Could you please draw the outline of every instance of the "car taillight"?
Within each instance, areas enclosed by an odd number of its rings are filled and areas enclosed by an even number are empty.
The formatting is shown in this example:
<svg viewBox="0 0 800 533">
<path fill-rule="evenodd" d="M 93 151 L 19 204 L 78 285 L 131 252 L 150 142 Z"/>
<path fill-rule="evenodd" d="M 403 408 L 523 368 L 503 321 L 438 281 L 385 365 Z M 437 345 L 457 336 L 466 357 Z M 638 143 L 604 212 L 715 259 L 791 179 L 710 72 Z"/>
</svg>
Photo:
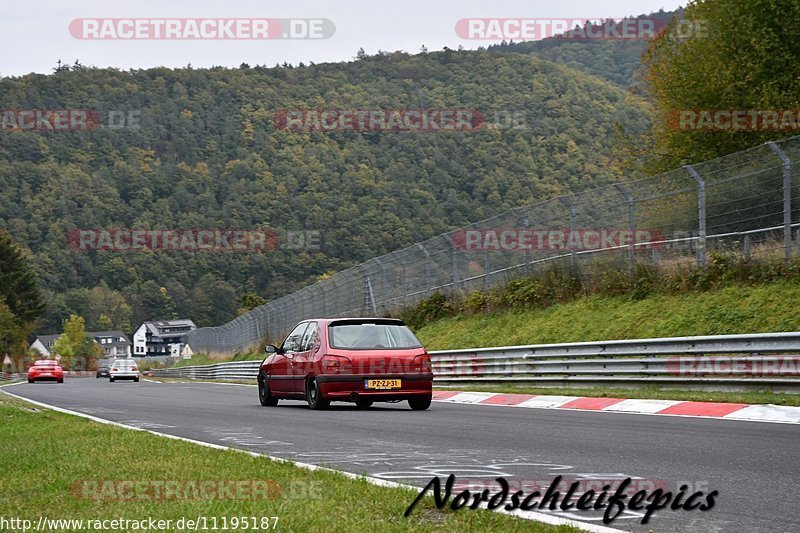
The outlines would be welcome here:
<svg viewBox="0 0 800 533">
<path fill-rule="evenodd" d="M 424 373 L 431 372 L 432 368 L 430 356 L 425 354 L 414 357 L 412 367 Z"/>
<path fill-rule="evenodd" d="M 349 358 L 343 356 L 331 355 L 326 355 L 322 357 L 321 362 L 322 368 L 324 372 L 335 373 L 339 374 L 352 373 L 352 363 Z"/>
<path fill-rule="evenodd" d="M 134 366 L 133 368 L 132 366 L 132 371 L 138 371 L 138 368 Z"/>
</svg>

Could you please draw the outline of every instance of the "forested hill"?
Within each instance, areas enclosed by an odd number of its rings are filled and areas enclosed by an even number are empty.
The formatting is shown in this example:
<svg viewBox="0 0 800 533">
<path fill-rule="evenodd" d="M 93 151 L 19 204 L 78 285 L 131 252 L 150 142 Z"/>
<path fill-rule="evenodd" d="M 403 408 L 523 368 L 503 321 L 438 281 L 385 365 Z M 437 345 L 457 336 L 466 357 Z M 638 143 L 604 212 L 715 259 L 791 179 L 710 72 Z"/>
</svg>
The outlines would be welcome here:
<svg viewBox="0 0 800 533">
<path fill-rule="evenodd" d="M 139 128 L 98 128 L 90 132 L 0 132 L 0 226 L 31 252 L 49 302 L 41 332 L 59 330 L 61 320 L 71 312 L 86 316 L 88 329 L 130 328 L 145 318 L 191 317 L 200 325 L 218 324 L 235 316 L 239 299 L 248 292 L 269 299 L 310 282 L 321 275 L 513 207 L 538 201 L 564 191 L 583 189 L 621 178 L 614 166 L 616 128 L 635 135 L 648 127 L 641 103 L 607 82 L 533 56 L 491 52 L 448 51 L 415 55 L 382 54 L 347 63 L 305 66 L 178 69 L 158 68 L 126 72 L 75 66 L 51 74 L 0 79 L 0 110 L 90 108 L 102 118 L 134 112 Z M 280 249 L 267 253 L 160 252 L 156 253 L 77 251 L 67 246 L 70 230 L 90 228 L 263 228 L 320 231 L 321 249 L 308 251 Z M 276 128 L 276 112 L 295 109 L 476 109 L 491 123 L 473 132 L 294 132 Z"/>
<path fill-rule="evenodd" d="M 567 39 L 560 37 L 551 37 L 542 40 L 504 43 L 490 46 L 489 50 L 500 53 L 512 53 L 531 54 L 598 77 L 621 87 L 630 88 L 636 87 L 641 81 L 636 78 L 641 66 L 641 55 L 645 51 L 650 40 L 646 39 Z M 673 11 L 660 11 L 629 18 L 633 20 L 647 19 L 658 23 L 664 23 L 677 16 L 682 16 L 683 8 Z"/>
</svg>

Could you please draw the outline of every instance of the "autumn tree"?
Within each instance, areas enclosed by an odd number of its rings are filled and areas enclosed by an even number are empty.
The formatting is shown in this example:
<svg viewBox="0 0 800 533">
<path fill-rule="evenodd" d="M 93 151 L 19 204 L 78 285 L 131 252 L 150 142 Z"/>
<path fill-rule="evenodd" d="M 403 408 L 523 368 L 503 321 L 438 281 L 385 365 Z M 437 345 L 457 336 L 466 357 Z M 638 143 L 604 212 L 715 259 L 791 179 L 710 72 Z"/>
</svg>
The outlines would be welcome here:
<svg viewBox="0 0 800 533">
<path fill-rule="evenodd" d="M 717 157 L 748 148 L 763 142 L 797 134 L 799 125 L 767 131 L 701 131 L 681 126 L 676 117 L 682 111 L 715 110 L 797 110 L 800 105 L 800 3 L 795 0 L 694 0 L 685 8 L 685 21 L 674 20 L 651 44 L 643 58 L 647 89 L 654 102 L 651 172 L 670 170 L 684 164 Z"/>
<path fill-rule="evenodd" d="M 102 352 L 100 346 L 96 343 L 92 337 L 86 334 L 85 327 L 85 321 L 83 317 L 72 315 L 70 318 L 64 321 L 62 333 L 53 345 L 52 353 L 59 355 L 61 357 L 60 362 L 65 368 L 84 369 L 88 368 L 91 364 L 87 361 L 98 357 Z"/>
</svg>

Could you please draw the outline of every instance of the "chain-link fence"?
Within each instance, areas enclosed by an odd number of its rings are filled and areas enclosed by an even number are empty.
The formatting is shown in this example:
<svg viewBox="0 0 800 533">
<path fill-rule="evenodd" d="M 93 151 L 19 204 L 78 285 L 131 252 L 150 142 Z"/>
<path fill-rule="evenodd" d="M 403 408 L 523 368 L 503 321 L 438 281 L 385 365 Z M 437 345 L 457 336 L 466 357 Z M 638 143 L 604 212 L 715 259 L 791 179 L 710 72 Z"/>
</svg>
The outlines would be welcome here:
<svg viewBox="0 0 800 533">
<path fill-rule="evenodd" d="M 253 310 L 221 326 L 201 328 L 187 334 L 185 340 L 194 351 L 226 355 L 246 351 L 269 339 L 277 340 L 299 321 L 311 317 L 378 316 L 399 312 L 438 291 L 447 293 L 486 289 L 559 263 L 578 271 L 591 262 L 603 262 L 613 268 L 632 269 L 637 262 L 661 264 L 705 263 L 710 251 L 734 251 L 749 256 L 792 258 L 794 245 L 800 247 L 800 205 L 797 201 L 800 188 L 792 179 L 792 162 L 800 161 L 800 137 L 795 137 L 643 179 L 627 181 L 514 209 L 465 227 L 372 259 Z"/>
</svg>

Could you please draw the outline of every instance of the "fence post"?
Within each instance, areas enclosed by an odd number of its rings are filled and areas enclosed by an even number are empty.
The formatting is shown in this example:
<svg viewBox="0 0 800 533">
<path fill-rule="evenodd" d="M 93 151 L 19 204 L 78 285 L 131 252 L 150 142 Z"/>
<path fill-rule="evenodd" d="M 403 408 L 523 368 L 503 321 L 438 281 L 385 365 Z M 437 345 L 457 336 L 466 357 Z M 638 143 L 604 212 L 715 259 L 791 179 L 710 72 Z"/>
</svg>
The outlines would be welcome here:
<svg viewBox="0 0 800 533">
<path fill-rule="evenodd" d="M 423 261 L 425 266 L 424 271 L 424 289 L 426 296 L 430 286 L 429 272 L 430 264 L 430 254 L 426 247 L 421 243 L 417 243 L 417 245 L 422 251 L 425 257 Z"/>
<path fill-rule="evenodd" d="M 791 159 L 772 141 L 766 143 L 771 150 L 781 159 L 782 163 L 783 185 L 783 216 L 784 226 L 783 230 L 784 236 L 784 242 L 785 260 L 788 261 L 792 258 L 791 211 Z"/>
<path fill-rule="evenodd" d="M 452 235 L 448 233 L 444 235 L 448 242 L 450 246 L 451 254 L 451 279 L 453 287 L 453 291 L 456 291 L 458 289 L 459 277 L 459 272 L 457 253 L 457 247 Z"/>
<path fill-rule="evenodd" d="M 570 209 L 570 230 L 573 235 L 577 229 L 576 224 L 577 210 L 572 197 L 559 197 L 559 200 Z M 577 267 L 576 252 L 573 248 L 570 254 L 571 267 L 573 275 L 577 275 Z"/>
<path fill-rule="evenodd" d="M 703 268 L 706 264 L 706 254 L 707 248 L 706 235 L 706 185 L 704 180 L 696 170 L 690 165 L 686 165 L 685 168 L 698 184 L 698 232 L 699 230 L 697 253 L 697 264 Z"/>
<path fill-rule="evenodd" d="M 616 183 L 616 187 L 624 197 L 627 205 L 627 228 L 630 234 L 631 239 L 628 246 L 628 258 L 630 271 L 633 272 L 635 267 L 634 256 L 634 239 L 635 235 L 634 222 L 634 217 L 635 201 L 633 195 L 620 183 Z"/>
</svg>

